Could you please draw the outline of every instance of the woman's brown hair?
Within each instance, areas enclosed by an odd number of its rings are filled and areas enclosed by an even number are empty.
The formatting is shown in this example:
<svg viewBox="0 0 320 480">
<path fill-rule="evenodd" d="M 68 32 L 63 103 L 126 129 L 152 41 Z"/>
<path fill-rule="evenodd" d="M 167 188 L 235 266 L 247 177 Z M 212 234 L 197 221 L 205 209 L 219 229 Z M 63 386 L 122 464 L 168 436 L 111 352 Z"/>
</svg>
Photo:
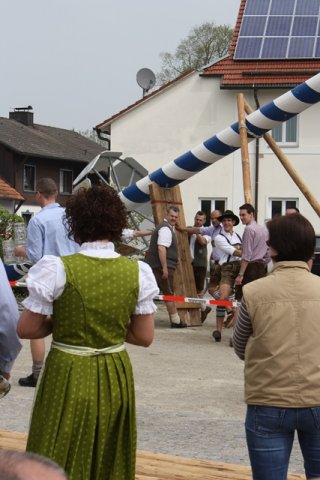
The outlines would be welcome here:
<svg viewBox="0 0 320 480">
<path fill-rule="evenodd" d="M 117 192 L 113 188 L 106 186 L 100 186 L 96 185 L 88 189 L 83 188 L 79 190 L 69 198 L 66 204 L 66 223 L 70 238 L 74 238 L 77 243 L 91 242 L 99 240 L 119 241 L 123 230 L 127 225 L 127 211 Z"/>
<path fill-rule="evenodd" d="M 276 217 L 268 222 L 267 226 L 269 233 L 269 238 L 268 245 L 278 252 L 273 258 L 276 262 L 283 261 L 307 261 L 311 259 L 314 253 L 315 245 L 315 232 L 311 223 L 302 215 L 298 213 L 294 214 Z"/>
</svg>

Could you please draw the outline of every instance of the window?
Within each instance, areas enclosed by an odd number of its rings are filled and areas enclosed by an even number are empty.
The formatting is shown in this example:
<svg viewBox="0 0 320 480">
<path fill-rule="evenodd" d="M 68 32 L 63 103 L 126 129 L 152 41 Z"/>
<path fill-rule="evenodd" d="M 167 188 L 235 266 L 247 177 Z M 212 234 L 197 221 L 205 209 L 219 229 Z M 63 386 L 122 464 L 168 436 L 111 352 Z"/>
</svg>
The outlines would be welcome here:
<svg viewBox="0 0 320 480">
<path fill-rule="evenodd" d="M 61 169 L 60 172 L 60 186 L 59 190 L 61 194 L 70 194 L 72 193 L 73 175 L 73 170 Z"/>
<path fill-rule="evenodd" d="M 34 192 L 35 191 L 36 179 L 36 169 L 35 165 L 28 164 L 24 164 L 24 168 L 23 187 L 24 191 L 30 191 Z"/>
<path fill-rule="evenodd" d="M 290 118 L 287 122 L 284 122 L 277 126 L 272 129 L 272 136 L 274 140 L 278 143 L 284 144 L 288 146 L 298 146 L 297 120 L 297 116 Z"/>
<path fill-rule="evenodd" d="M 226 199 L 200 199 L 200 210 L 201 210 L 206 213 L 206 221 L 205 226 L 209 226 L 211 224 L 210 219 L 210 215 L 213 210 L 219 210 L 224 213 L 226 206 Z"/>
<path fill-rule="evenodd" d="M 278 198 L 280 199 L 270 199 L 270 217 L 272 218 L 276 216 L 283 215 L 285 214 L 287 209 L 292 208 L 298 208 L 298 199 L 282 199 Z"/>
</svg>

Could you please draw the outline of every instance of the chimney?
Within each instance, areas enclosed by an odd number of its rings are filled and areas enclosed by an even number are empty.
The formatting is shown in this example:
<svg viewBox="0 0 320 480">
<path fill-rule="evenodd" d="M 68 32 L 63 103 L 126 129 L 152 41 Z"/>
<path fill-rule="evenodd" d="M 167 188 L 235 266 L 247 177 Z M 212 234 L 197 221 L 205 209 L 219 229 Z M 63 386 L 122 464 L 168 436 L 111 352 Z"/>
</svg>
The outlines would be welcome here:
<svg viewBox="0 0 320 480">
<path fill-rule="evenodd" d="M 33 107 L 29 105 L 28 107 L 20 107 L 14 108 L 14 112 L 9 112 L 9 119 L 14 120 L 23 124 L 27 126 L 33 126 L 33 118 L 34 114 L 31 110 L 33 109 Z"/>
</svg>

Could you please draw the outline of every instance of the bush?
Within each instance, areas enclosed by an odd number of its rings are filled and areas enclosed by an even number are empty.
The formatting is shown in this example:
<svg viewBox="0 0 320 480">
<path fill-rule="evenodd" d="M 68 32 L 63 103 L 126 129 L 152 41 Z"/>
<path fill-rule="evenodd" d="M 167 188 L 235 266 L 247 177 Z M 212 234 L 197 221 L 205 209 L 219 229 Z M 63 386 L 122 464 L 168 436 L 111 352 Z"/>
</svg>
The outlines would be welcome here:
<svg viewBox="0 0 320 480">
<path fill-rule="evenodd" d="M 24 219 L 20 216 L 14 213 L 11 213 L 7 210 L 2 207 L 0 207 L 0 257 L 3 258 L 2 244 L 2 240 L 6 240 L 14 237 L 14 223 L 17 222 L 24 222 Z"/>
</svg>

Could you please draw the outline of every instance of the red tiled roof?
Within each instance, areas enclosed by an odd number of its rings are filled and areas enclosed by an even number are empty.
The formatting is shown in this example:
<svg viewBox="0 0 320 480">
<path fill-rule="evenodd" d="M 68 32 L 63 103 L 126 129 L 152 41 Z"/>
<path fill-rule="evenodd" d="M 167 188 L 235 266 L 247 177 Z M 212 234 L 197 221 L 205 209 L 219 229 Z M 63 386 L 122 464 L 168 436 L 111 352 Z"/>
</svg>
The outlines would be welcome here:
<svg viewBox="0 0 320 480">
<path fill-rule="evenodd" d="M 190 69 L 180 75 L 174 79 L 166 83 L 160 87 L 149 94 L 146 95 L 135 103 L 130 105 L 124 109 L 103 121 L 95 127 L 98 131 L 104 128 L 106 132 L 106 127 L 110 125 L 114 120 L 126 113 L 130 110 L 138 106 L 144 102 L 149 100 L 152 97 L 160 93 L 164 90 L 170 87 L 174 84 L 194 71 Z"/>
<path fill-rule="evenodd" d="M 15 200 L 24 201 L 24 197 L 12 187 L 2 179 L 0 177 L 0 198 Z"/>
<path fill-rule="evenodd" d="M 204 69 L 201 75 L 206 76 L 221 76 L 221 88 L 251 88 L 254 86 L 268 88 L 286 87 L 290 88 L 298 84 L 303 82 L 320 71 L 320 59 L 299 59 L 295 60 L 291 59 L 271 60 L 236 60 L 233 58 L 242 21 L 246 0 L 241 0 L 241 2 L 234 32 L 230 47 L 228 56 L 208 67 Z"/>
</svg>

